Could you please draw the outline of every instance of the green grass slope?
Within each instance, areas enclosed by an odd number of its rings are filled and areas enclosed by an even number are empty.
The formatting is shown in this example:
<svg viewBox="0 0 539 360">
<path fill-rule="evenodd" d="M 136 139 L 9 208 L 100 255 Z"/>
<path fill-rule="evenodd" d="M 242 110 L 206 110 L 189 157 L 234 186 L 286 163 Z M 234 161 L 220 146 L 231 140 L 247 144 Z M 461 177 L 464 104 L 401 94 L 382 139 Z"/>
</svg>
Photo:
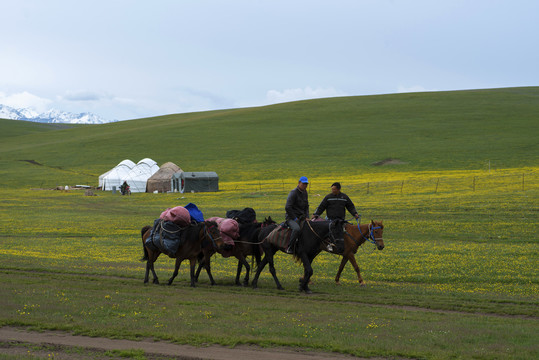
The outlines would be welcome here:
<svg viewBox="0 0 539 360">
<path fill-rule="evenodd" d="M 0 120 L 0 184 L 11 187 L 29 186 L 33 187 L 82 182 L 97 185 L 97 176 L 127 157 L 136 162 L 145 157 L 151 157 L 160 164 L 171 160 L 187 171 L 217 171 L 222 180 L 271 179 L 296 176 L 301 173 L 313 176 L 346 174 L 352 176 L 381 171 L 386 171 L 387 167 L 375 167 L 372 163 L 389 158 L 396 158 L 407 164 L 392 166 L 391 171 L 453 170 L 458 169 L 485 169 L 489 161 L 495 169 L 537 165 L 539 158 L 539 87 L 467 91 L 440 92 L 332 98 L 303 101 L 261 107 L 172 115 L 107 124 L 41 131 L 42 124 L 19 123 L 15 121 Z M 38 165 L 20 160 L 34 160 Z"/>
</svg>

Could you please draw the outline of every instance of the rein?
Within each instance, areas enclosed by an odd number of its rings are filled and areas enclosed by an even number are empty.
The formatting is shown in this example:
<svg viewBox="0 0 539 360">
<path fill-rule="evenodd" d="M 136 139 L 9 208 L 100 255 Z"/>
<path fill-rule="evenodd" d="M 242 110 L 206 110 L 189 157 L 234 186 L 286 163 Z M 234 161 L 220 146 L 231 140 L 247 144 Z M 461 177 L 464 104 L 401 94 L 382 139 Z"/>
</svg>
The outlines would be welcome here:
<svg viewBox="0 0 539 360">
<path fill-rule="evenodd" d="M 330 242 L 326 239 L 328 238 L 324 239 L 313 229 L 313 228 L 309 220 L 306 220 L 306 222 L 308 225 L 310 229 L 322 242 L 323 243 L 328 243 Z M 331 221 L 330 220 L 329 227 L 329 236 L 333 238 L 335 238 L 334 237 L 331 231 L 331 226 L 333 222 Z"/>
<path fill-rule="evenodd" d="M 218 248 L 217 247 L 216 242 L 215 240 L 218 239 L 217 240 L 221 239 L 220 235 L 219 237 L 215 239 L 212 236 L 208 229 L 207 228 L 208 226 L 205 222 L 204 224 L 204 232 L 205 236 L 209 237 L 212 243 L 214 249 Z"/>
<path fill-rule="evenodd" d="M 381 228 L 381 226 L 372 227 L 372 223 L 368 225 L 368 229 L 366 234 L 363 234 L 360 228 L 360 224 L 358 220 L 357 225 L 357 227 L 364 241 L 368 241 L 376 246 L 378 246 L 377 241 L 383 241 L 383 238 L 376 238 L 374 235 L 374 230 L 382 229 Z M 357 240 L 346 231 L 345 232 L 346 236 L 347 234 L 358 246 L 362 245 Z"/>
<path fill-rule="evenodd" d="M 259 245 L 263 243 L 264 243 L 265 239 L 261 240 L 263 241 L 256 242 L 242 241 L 238 240 L 234 240 L 234 243 L 250 244 L 253 245 Z M 262 229 L 271 225 L 273 224 L 271 224 L 261 223 L 260 229 L 261 228 Z"/>
</svg>

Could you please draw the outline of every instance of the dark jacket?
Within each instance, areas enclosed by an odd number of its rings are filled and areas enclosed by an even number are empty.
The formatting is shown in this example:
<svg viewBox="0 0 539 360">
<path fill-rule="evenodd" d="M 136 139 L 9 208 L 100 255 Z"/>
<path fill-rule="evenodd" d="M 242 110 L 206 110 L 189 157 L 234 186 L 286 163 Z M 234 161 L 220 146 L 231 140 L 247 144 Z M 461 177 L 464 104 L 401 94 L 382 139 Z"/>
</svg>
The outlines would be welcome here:
<svg viewBox="0 0 539 360">
<path fill-rule="evenodd" d="M 346 209 L 354 216 L 358 213 L 353 203 L 349 197 L 345 194 L 341 192 L 340 194 L 336 195 L 332 193 L 326 195 L 316 210 L 314 214 L 320 216 L 325 210 L 326 212 L 327 218 L 331 220 L 336 219 L 345 219 L 346 213 Z"/>
<path fill-rule="evenodd" d="M 286 215 L 286 220 L 291 220 L 305 218 L 309 218 L 309 209 L 308 196 L 307 191 L 302 191 L 297 187 L 289 193 L 286 203 L 285 207 Z"/>
</svg>

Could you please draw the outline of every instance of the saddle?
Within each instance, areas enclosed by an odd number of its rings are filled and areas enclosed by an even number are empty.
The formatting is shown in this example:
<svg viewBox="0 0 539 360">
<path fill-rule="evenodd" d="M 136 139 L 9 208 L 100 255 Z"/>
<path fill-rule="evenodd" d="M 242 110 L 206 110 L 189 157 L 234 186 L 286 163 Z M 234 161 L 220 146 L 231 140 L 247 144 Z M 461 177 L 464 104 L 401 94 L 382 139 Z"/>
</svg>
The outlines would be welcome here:
<svg viewBox="0 0 539 360">
<path fill-rule="evenodd" d="M 184 241 L 184 237 L 182 235 L 182 228 L 172 221 L 168 221 L 161 219 L 156 219 L 150 233 L 150 235 L 146 240 L 145 244 L 154 250 L 158 250 L 172 258 L 173 258 Z"/>
<path fill-rule="evenodd" d="M 286 225 L 280 224 L 266 237 L 266 241 L 280 248 L 285 249 L 289 247 L 292 230 Z"/>
<path fill-rule="evenodd" d="M 276 227 L 266 238 L 269 243 L 279 247 L 283 249 L 287 249 L 289 247 L 291 238 L 292 230 L 286 222 L 283 222 Z M 303 229 L 306 219 L 299 222 L 300 229 Z"/>
</svg>

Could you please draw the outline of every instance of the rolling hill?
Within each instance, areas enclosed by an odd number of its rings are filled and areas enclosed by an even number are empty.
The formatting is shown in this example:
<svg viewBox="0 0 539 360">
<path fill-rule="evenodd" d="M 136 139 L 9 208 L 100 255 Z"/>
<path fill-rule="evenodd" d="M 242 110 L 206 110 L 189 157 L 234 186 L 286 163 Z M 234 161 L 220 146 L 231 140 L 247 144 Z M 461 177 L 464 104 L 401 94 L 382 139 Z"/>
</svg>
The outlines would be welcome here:
<svg viewBox="0 0 539 360">
<path fill-rule="evenodd" d="M 58 126 L 0 119 L 0 185 L 11 187 L 54 186 L 58 184 L 89 183 L 96 186 L 98 176 L 127 157 L 136 162 L 145 157 L 151 157 L 160 164 L 171 160 L 187 171 L 211 170 L 218 173 L 223 180 L 274 179 L 284 177 L 296 177 L 299 173 L 311 176 L 341 175 L 358 176 L 367 173 L 390 171 L 410 171 L 484 169 L 489 161 L 494 168 L 508 168 L 538 165 L 539 158 L 539 87 L 520 88 L 328 98 L 295 102 L 259 107 L 170 115 L 98 125 Z M 386 159 L 397 159 L 396 165 L 377 166 L 373 164 Z"/>
</svg>

